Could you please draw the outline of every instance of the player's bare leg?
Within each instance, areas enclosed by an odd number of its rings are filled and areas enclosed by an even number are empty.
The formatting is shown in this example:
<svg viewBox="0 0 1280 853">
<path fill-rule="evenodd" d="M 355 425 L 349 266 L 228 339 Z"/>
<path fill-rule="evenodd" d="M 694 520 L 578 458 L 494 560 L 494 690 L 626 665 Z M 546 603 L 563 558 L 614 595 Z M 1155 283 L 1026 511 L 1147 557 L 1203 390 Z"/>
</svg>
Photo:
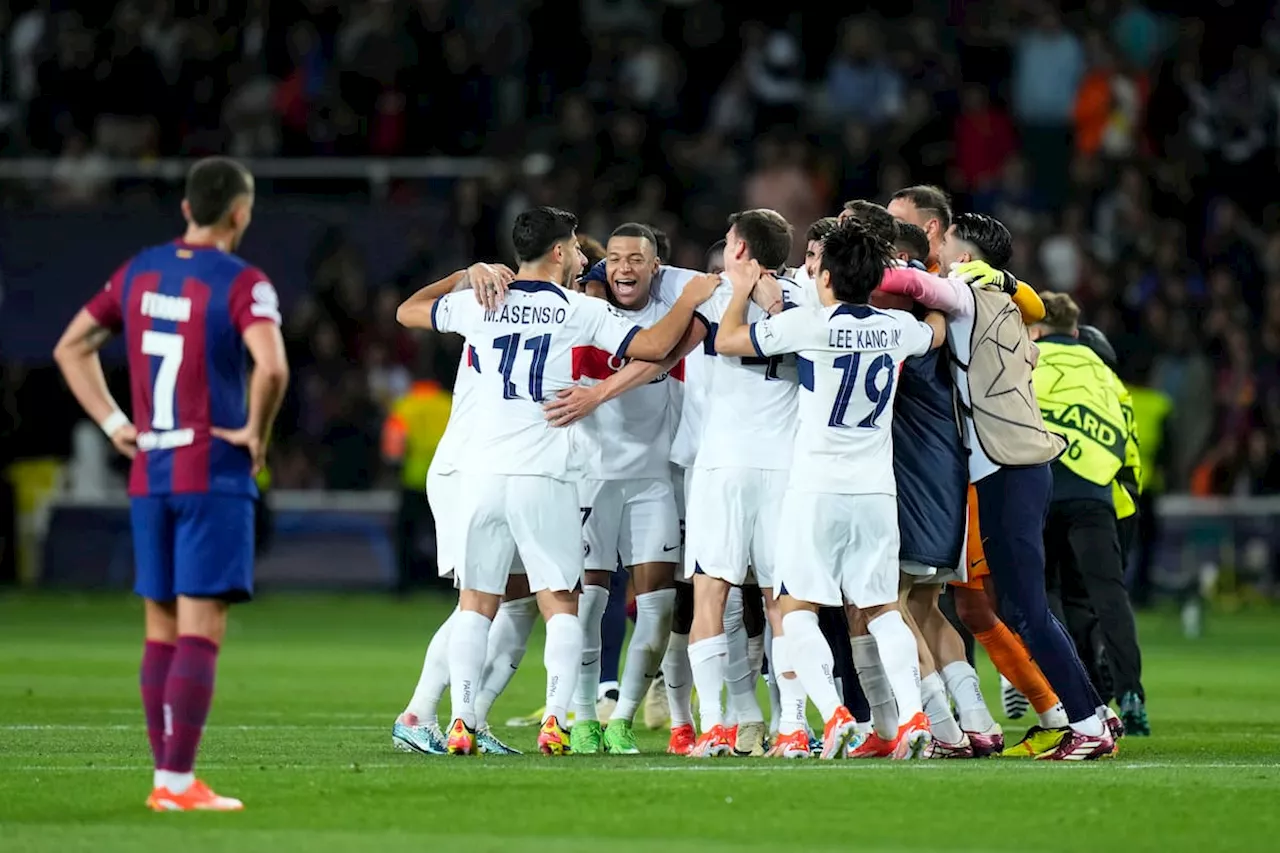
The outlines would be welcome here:
<svg viewBox="0 0 1280 853">
<path fill-rule="evenodd" d="M 164 684 L 162 709 L 163 759 L 158 763 L 154 790 L 147 804 L 156 811 L 178 811 L 199 810 L 232 811 L 244 808 L 239 800 L 217 795 L 194 775 L 194 763 L 212 700 L 218 651 L 225 634 L 227 602 L 219 599 L 179 596 L 176 605 L 148 601 L 146 613 L 148 639 L 175 637 L 173 655 Z"/>
<path fill-rule="evenodd" d="M 605 732 L 604 743 L 606 751 L 612 754 L 637 754 L 639 750 L 633 728 L 634 718 L 651 683 L 658 673 L 670 636 L 675 604 L 675 563 L 651 562 L 629 567 L 635 591 L 636 622 L 627 651 L 619 691 L 619 699 Z"/>
<path fill-rule="evenodd" d="M 729 754 L 733 748 L 724 724 L 724 708 L 721 694 L 724 690 L 727 655 L 727 642 L 724 632 L 723 617 L 730 586 L 727 582 L 699 572 L 693 576 L 694 596 L 694 617 L 690 635 L 689 658 L 695 685 L 699 694 L 700 718 L 702 733 L 691 755 L 698 757 L 709 757 Z"/>
<path fill-rule="evenodd" d="M 797 681 L 802 692 L 799 702 L 801 716 L 806 696 L 811 698 L 825 721 L 820 757 L 824 759 L 842 759 L 846 757 L 848 745 L 855 732 L 856 725 L 852 715 L 842 702 L 834 681 L 834 659 L 829 645 L 819 626 L 817 605 L 783 595 L 774 604 L 778 620 L 784 627 L 781 668 L 790 668 L 790 674 L 782 672 L 782 683 Z M 771 754 L 781 757 L 806 757 L 809 753 L 808 732 L 793 719 L 790 710 L 784 707 L 783 724 Z M 775 655 L 778 648 L 775 636 Z"/>
<path fill-rule="evenodd" d="M 919 663 L 921 676 L 920 687 L 924 710 L 929 719 L 934 741 L 929 757 L 948 758 L 973 758 L 973 748 L 952 712 L 944 681 L 940 673 L 931 647 L 916 618 L 917 609 L 912 608 L 911 603 L 920 595 L 914 591 L 925 586 L 917 584 L 915 575 L 902 572 L 899 576 L 899 611 L 917 641 Z"/>
<path fill-rule="evenodd" d="M 562 755 L 569 751 L 570 741 L 564 725 L 573 696 L 573 684 L 582 660 L 583 630 L 579 617 L 579 597 L 573 591 L 539 590 L 536 597 L 539 608 L 546 622 L 546 640 L 544 650 L 544 663 L 547 673 L 544 717 L 538 740 L 539 751 L 549 755 Z"/>
<path fill-rule="evenodd" d="M 896 730 L 893 737 L 891 755 L 895 758 L 919 758 L 928 750 L 931 740 L 928 719 L 924 713 L 919 680 L 919 646 L 901 614 L 897 600 L 887 604 L 851 610 L 860 610 L 860 619 L 865 619 L 865 628 L 871 638 L 885 678 L 897 708 Z M 880 731 L 882 723 L 876 722 L 876 730 L 852 755 L 856 757 L 884 756 L 885 740 Z M 861 679 L 863 667 L 858 661 L 858 644 L 855 639 L 855 659 Z M 872 692 L 864 680 L 863 685 L 870 701 Z M 855 620 L 854 612 L 850 612 L 851 631 Z M 876 715 L 873 703 L 873 723 Z"/>
<path fill-rule="evenodd" d="M 943 587 L 939 584 L 917 585 L 911 590 L 908 603 L 922 636 L 933 655 L 936 672 L 945 688 L 943 699 L 949 694 L 955 704 L 959 726 L 972 746 L 974 757 L 983 757 L 998 754 L 1004 749 L 1003 731 L 991 716 L 981 689 L 976 671 L 966 659 L 963 640 L 938 606 Z M 946 737 L 934 726 L 935 739 L 945 741 Z M 929 692 L 936 692 L 936 685 L 930 683 Z M 930 711 L 931 725 L 934 716 Z M 925 688 L 922 678 L 922 693 Z"/>
<path fill-rule="evenodd" d="M 601 625 L 604 612 L 608 603 L 613 572 L 609 571 L 589 570 L 584 573 L 583 587 L 578 602 L 578 613 L 583 639 L 582 650 L 573 703 L 576 719 L 571 733 L 574 754 L 592 754 L 603 750 L 603 731 L 598 719 L 597 702 L 600 677 Z"/>
</svg>

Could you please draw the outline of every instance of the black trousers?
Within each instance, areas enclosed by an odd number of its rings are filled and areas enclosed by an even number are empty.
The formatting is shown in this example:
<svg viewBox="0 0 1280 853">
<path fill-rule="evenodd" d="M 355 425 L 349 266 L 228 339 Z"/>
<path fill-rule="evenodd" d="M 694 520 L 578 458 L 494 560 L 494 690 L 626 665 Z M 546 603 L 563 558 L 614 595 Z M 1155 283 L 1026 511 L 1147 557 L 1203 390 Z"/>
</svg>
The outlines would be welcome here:
<svg viewBox="0 0 1280 853">
<path fill-rule="evenodd" d="M 435 584 L 438 577 L 434 559 L 434 545 L 435 535 L 434 520 L 426 494 L 422 491 L 402 490 L 396 522 L 395 542 L 397 562 L 396 590 L 402 593 L 413 589 Z M 430 551 L 423 545 L 428 539 L 433 543 Z"/>
<path fill-rule="evenodd" d="M 856 720 L 866 722 L 870 720 L 870 706 L 859 682 L 853 660 L 849 625 L 844 607 L 822 607 L 818 612 L 819 626 L 832 652 L 834 664 L 833 677 L 840 680 L 843 693 L 841 698 Z"/>
<path fill-rule="evenodd" d="M 1121 550 L 1114 509 L 1106 503 L 1093 500 L 1065 500 L 1051 504 L 1045 527 L 1046 582 L 1054 611 L 1067 628 L 1098 692 L 1105 702 L 1133 691 L 1145 699 L 1141 681 L 1141 658 L 1134 616 L 1125 585 Z"/>
</svg>

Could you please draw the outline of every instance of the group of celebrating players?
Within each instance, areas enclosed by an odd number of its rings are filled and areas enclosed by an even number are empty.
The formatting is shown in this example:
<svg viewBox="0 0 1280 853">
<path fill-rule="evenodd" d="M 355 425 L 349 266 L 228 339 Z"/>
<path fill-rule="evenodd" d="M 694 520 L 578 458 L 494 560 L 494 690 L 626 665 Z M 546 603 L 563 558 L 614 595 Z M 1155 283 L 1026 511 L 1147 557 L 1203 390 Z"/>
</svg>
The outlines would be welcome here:
<svg viewBox="0 0 1280 853">
<path fill-rule="evenodd" d="M 695 756 L 962 758 L 1000 754 L 1083 761 L 1111 755 L 1124 726 L 1097 693 L 1045 601 L 1041 517 L 1001 518 L 1007 504 L 1047 505 L 1043 478 L 989 486 L 992 519 L 1032 531 L 1000 536 L 999 563 L 1017 574 L 1003 591 L 986 570 L 978 482 L 1001 469 L 1035 468 L 1043 475 L 1064 446 L 1043 427 L 1029 378 L 1036 356 L 1025 328 L 1045 316 L 1040 297 L 1005 271 L 1012 240 L 1001 222 L 973 213 L 953 218 L 944 192 L 923 186 L 904 189 L 886 207 L 860 200 L 809 226 L 805 267 L 787 270 L 793 226 L 771 209 L 736 212 L 703 273 L 663 265 L 658 234 L 644 224 L 623 223 L 608 238 L 603 259 L 588 269 L 571 213 L 549 207 L 525 211 L 513 227 L 519 270 L 480 263 L 420 290 L 400 306 L 400 323 L 466 337 L 450 421 L 428 475 L 427 492 L 437 522 L 439 568 L 460 590 L 459 606 L 430 642 L 414 697 L 392 727 L 397 748 L 430 754 L 512 753 L 488 726 L 489 710 L 516 670 L 539 610 L 546 619 L 547 691 L 537 746 L 546 754 L 636 754 L 635 717 L 655 676 L 664 675 L 671 725 L 668 753 Z M 996 379 L 1019 391 L 1042 455 L 997 465 L 974 421 L 966 363 L 981 337 L 1011 357 Z M 940 593 L 951 581 L 962 618 L 1041 719 L 1009 749 L 987 707 L 960 635 L 939 608 Z M 602 621 L 615 568 L 631 573 L 637 613 L 616 702 L 606 723 L 597 718 Z M 772 711 L 768 728 L 755 694 L 767 652 Z M 1037 661 L 1048 657 L 1072 702 L 1068 708 Z M 442 732 L 435 708 L 450 689 L 452 725 Z M 820 738 L 810 733 L 805 716 L 811 700 L 825 722 Z M 841 679 L 835 658 L 842 653 L 853 660 Z M 1016 634 L 996 613 L 1015 613 Z M 700 735 L 690 702 L 697 687 Z"/>
<path fill-rule="evenodd" d="M 770 209 L 736 212 L 704 273 L 665 266 L 654 230 L 634 222 L 618 226 L 589 270 L 571 213 L 543 206 L 518 215 L 512 236 L 519 269 L 481 262 L 418 291 L 398 309 L 401 324 L 465 337 L 451 415 L 425 484 L 439 532 L 438 567 L 459 589 L 459 606 L 432 638 L 414 696 L 392 730 L 396 747 L 424 753 L 515 753 L 490 731 L 487 714 L 519 665 L 538 613 L 545 619 L 546 696 L 537 743 L 543 754 L 636 753 L 633 721 L 655 675 L 665 676 L 673 754 L 919 758 L 1012 754 L 1080 761 L 1111 755 L 1123 727 L 1107 707 L 1046 601 L 1042 526 L 1061 440 L 1045 430 L 1029 379 L 1037 355 L 1024 326 L 1044 316 L 1040 298 L 1009 274 L 1010 234 L 990 216 L 952 215 L 946 195 L 931 186 L 899 191 L 887 207 L 860 200 L 809 226 L 805 267 L 788 271 L 793 225 Z M 252 218 L 254 178 L 235 160 L 208 157 L 191 168 L 183 204 L 185 237 L 134 255 L 74 318 L 54 351 L 69 388 L 119 451 L 129 456 L 137 593 L 146 601 L 141 690 L 155 770 L 148 807 L 158 811 L 241 809 L 193 775 L 230 604 L 252 596 L 254 482 L 288 381 L 277 294 L 266 275 L 233 254 Z M 937 604 L 950 580 L 960 618 L 1041 717 L 1022 740 L 1006 749 L 959 636 Z M 602 616 L 615 568 L 631 573 L 637 617 L 617 700 L 607 722 L 597 718 Z M 123 414 L 107 387 L 97 351 L 118 331 L 125 333 L 133 417 Z M 772 710 L 769 727 L 755 696 L 766 655 Z M 452 706 L 446 731 L 438 728 L 436 707 L 448 689 Z M 816 738 L 805 720 L 810 700 L 826 723 Z M 697 687 L 700 734 L 690 700 Z"/>
</svg>

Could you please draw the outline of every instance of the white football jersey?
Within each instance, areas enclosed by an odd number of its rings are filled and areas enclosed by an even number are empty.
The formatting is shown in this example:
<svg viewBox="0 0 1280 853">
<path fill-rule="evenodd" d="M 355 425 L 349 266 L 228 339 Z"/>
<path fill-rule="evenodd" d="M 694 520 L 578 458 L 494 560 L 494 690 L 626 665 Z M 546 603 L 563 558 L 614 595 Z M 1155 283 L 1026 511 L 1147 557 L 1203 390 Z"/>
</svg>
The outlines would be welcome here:
<svg viewBox="0 0 1280 853">
<path fill-rule="evenodd" d="M 820 301 L 817 292 L 817 283 L 809 276 L 806 267 L 802 266 L 795 269 L 790 276 L 794 284 L 792 292 L 792 300 L 796 305 L 811 306 L 820 306 Z"/>
<path fill-rule="evenodd" d="M 468 433 L 468 426 L 462 424 L 469 420 L 474 401 L 474 378 L 477 374 L 472 362 L 472 346 L 465 342 L 452 393 L 450 413 L 444 432 L 438 443 L 430 465 L 431 472 L 442 475 L 450 474 L 457 470 L 458 459 L 465 453 L 464 448 Z"/>
<path fill-rule="evenodd" d="M 465 446 L 457 461 L 457 470 L 514 475 L 536 475 L 567 479 L 581 478 L 583 461 L 578 427 L 554 428 L 546 420 L 542 404 L 573 383 L 573 349 L 579 345 L 594 345 L 620 359 L 640 327 L 620 316 L 607 302 L 566 290 L 548 282 L 517 281 L 512 284 L 502 306 L 487 312 L 469 291 L 451 294 L 434 303 L 432 320 L 436 330 L 464 334 L 476 375 L 472 378 L 474 403 L 458 426 L 467 431 Z"/>
<path fill-rule="evenodd" d="M 838 304 L 817 309 L 795 309 L 751 325 L 751 339 L 761 357 L 795 352 L 800 383 L 799 422 L 789 489 L 836 494 L 897 494 L 892 452 L 892 415 L 899 368 L 906 358 L 928 352 L 932 343 L 932 329 L 905 311 L 875 309 L 865 305 Z"/>
<path fill-rule="evenodd" d="M 790 468 L 796 425 L 797 376 L 795 358 L 788 355 L 744 358 L 716 355 L 710 358 L 710 374 L 700 439 L 695 462 L 696 468 L 749 468 L 765 470 L 784 470 Z M 726 276 L 711 298 L 697 310 L 708 326 L 708 336 L 712 341 L 732 296 L 732 286 Z M 767 316 L 764 310 L 751 301 L 747 310 L 748 323 L 764 320 Z M 792 302 L 794 283 L 780 278 L 785 302 Z"/>
</svg>

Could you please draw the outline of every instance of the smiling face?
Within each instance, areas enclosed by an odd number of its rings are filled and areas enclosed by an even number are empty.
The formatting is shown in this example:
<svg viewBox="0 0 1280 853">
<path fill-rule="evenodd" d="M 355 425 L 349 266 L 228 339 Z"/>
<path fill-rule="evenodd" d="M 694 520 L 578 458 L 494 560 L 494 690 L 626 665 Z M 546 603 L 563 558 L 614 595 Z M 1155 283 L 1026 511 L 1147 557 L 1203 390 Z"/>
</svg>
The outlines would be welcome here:
<svg viewBox="0 0 1280 853">
<path fill-rule="evenodd" d="M 652 281 L 658 270 L 656 247 L 647 238 L 630 236 L 615 236 L 610 238 L 606 247 L 606 276 L 610 290 L 619 306 L 633 310 L 642 308 L 648 303 Z"/>
</svg>

